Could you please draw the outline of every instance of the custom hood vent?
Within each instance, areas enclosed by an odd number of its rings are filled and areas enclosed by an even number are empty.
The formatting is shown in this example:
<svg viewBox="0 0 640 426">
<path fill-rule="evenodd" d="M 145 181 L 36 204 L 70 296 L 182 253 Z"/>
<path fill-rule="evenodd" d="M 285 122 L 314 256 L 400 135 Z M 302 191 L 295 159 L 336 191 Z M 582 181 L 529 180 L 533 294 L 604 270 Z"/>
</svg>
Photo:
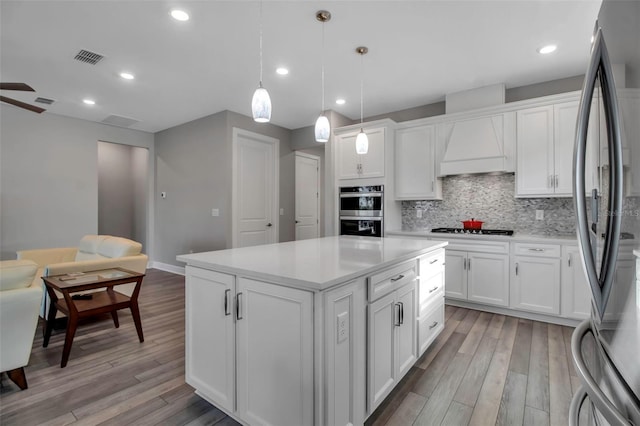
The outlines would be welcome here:
<svg viewBox="0 0 640 426">
<path fill-rule="evenodd" d="M 439 176 L 473 173 L 506 172 L 513 172 L 514 164 L 513 157 L 515 142 L 515 113 L 510 112 L 504 113 L 476 112 L 469 111 L 492 106 L 504 104 L 505 86 L 501 84 L 457 93 L 446 96 L 447 108 L 447 114 L 453 114 L 450 121 L 443 123 L 441 130 L 444 143 L 444 152 L 441 157 L 440 170 Z M 463 111 L 468 111 L 464 114 L 459 113 Z"/>
</svg>

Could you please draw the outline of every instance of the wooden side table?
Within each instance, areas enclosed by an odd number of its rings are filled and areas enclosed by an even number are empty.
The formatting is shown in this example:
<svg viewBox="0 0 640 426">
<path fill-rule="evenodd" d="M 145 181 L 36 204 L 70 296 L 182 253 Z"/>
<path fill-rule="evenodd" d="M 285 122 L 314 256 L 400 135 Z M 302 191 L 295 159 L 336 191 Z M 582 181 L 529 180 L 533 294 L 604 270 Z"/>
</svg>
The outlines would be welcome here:
<svg viewBox="0 0 640 426">
<path fill-rule="evenodd" d="M 132 314 L 140 343 L 144 340 L 138 305 L 138 297 L 141 284 L 145 274 L 139 273 L 121 268 L 114 268 L 87 272 L 80 274 L 70 274 L 46 277 L 42 277 L 51 300 L 51 305 L 47 320 L 43 346 L 47 348 L 58 309 L 68 316 L 68 320 L 61 364 L 63 369 L 67 364 L 74 336 L 80 319 L 100 314 L 111 313 L 115 327 L 119 328 L 117 310 L 129 308 Z M 131 297 L 125 295 L 114 290 L 115 285 L 137 282 Z M 101 291 L 90 293 L 90 298 L 83 299 L 71 294 L 101 288 L 107 288 Z M 62 293 L 63 299 L 59 298 L 55 290 Z"/>
</svg>

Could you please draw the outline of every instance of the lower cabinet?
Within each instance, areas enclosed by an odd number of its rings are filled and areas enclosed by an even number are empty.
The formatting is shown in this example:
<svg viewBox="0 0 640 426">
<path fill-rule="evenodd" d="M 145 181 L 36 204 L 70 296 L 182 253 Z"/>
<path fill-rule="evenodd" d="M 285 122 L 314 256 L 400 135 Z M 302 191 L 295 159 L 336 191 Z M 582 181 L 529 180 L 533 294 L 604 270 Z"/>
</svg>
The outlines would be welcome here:
<svg viewBox="0 0 640 426">
<path fill-rule="evenodd" d="M 509 264 L 508 243 L 501 243 L 485 242 L 477 245 L 471 244 L 464 244 L 465 250 L 460 250 L 461 244 L 451 244 L 452 249 L 446 248 L 445 296 L 452 299 L 458 299 L 499 306 L 509 306 Z"/>
<path fill-rule="evenodd" d="M 437 336 L 444 329 L 444 299 L 445 277 L 445 250 L 441 249 L 431 254 L 423 256 L 419 258 L 418 267 L 419 272 L 417 289 L 418 307 L 417 328 L 418 344 L 417 348 L 418 350 L 417 357 L 420 357 L 426 350 Z"/>
<path fill-rule="evenodd" d="M 287 424 L 308 425 L 314 423 L 313 293 L 305 291 L 201 269 L 188 266 L 186 284 L 186 345 L 192 349 L 186 352 L 186 381 L 216 405 L 250 424 L 262 424 L 283 425 Z"/>
<path fill-rule="evenodd" d="M 591 312 L 591 293 L 581 260 L 580 253 L 577 245 L 565 245 L 562 247 L 561 286 L 561 314 L 563 317 L 580 320 L 588 318 Z"/>
<path fill-rule="evenodd" d="M 560 315 L 560 245 L 515 243 L 511 281 L 510 306 L 515 309 L 553 315 Z"/>
</svg>

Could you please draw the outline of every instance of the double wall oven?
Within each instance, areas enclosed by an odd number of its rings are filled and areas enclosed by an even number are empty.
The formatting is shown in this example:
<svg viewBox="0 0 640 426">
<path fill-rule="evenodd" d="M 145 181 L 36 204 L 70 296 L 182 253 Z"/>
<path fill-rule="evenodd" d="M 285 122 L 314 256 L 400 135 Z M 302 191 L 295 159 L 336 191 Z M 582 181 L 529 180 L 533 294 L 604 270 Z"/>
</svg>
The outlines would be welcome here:
<svg viewBox="0 0 640 426">
<path fill-rule="evenodd" d="M 339 197 L 339 211 L 340 235 L 351 235 L 383 237 L 384 221 L 383 209 L 384 203 L 384 185 L 372 185 L 370 186 L 341 187 Z"/>
</svg>

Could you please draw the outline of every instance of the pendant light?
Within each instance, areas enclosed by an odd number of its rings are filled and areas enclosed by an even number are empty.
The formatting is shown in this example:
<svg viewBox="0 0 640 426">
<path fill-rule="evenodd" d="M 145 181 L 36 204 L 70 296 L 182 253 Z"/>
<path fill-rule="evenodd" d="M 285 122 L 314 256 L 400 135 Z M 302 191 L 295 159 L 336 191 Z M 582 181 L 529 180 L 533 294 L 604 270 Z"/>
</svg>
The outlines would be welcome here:
<svg viewBox="0 0 640 426">
<path fill-rule="evenodd" d="M 331 19 L 331 13 L 325 10 L 321 10 L 316 13 L 316 19 L 322 23 L 322 44 L 321 61 L 322 65 L 321 70 L 321 77 L 322 97 L 321 112 L 315 124 L 315 139 L 317 142 L 326 143 L 329 139 L 331 129 L 329 121 L 324 112 L 324 97 L 325 93 L 324 84 L 324 47 L 325 31 L 324 24 Z"/>
<path fill-rule="evenodd" d="M 263 38 L 262 15 L 262 0 L 260 3 L 260 59 L 260 78 L 259 85 L 254 94 L 252 100 L 252 113 L 254 121 L 261 123 L 269 122 L 271 117 L 271 110 L 272 110 L 270 97 L 267 91 L 262 85 L 263 69 L 263 44 L 262 40 Z"/>
<path fill-rule="evenodd" d="M 362 127 L 355 140 L 356 150 L 356 154 L 367 154 L 368 150 L 368 138 Z M 356 52 L 361 55 L 361 94 L 360 98 L 361 108 L 361 126 L 362 126 L 363 120 L 363 76 L 364 72 L 363 57 L 364 54 L 368 53 L 368 48 L 363 46 L 356 48 Z"/>
</svg>

